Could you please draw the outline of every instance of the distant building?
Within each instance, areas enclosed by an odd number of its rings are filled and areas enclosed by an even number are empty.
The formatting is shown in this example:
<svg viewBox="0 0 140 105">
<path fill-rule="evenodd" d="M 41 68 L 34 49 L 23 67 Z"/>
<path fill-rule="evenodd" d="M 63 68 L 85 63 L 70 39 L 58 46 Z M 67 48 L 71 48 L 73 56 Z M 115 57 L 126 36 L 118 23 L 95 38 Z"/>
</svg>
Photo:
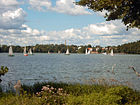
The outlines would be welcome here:
<svg viewBox="0 0 140 105">
<path fill-rule="evenodd" d="M 102 49 L 103 50 L 105 50 L 104 46 Z"/>
<path fill-rule="evenodd" d="M 92 51 L 92 48 L 88 48 L 89 51 Z"/>
</svg>

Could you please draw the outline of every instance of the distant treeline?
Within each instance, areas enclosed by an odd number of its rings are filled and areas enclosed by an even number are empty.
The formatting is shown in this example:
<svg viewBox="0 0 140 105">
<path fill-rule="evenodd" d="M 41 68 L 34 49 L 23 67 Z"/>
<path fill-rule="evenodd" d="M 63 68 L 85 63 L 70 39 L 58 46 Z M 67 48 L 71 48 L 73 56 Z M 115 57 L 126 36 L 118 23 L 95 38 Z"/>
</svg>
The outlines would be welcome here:
<svg viewBox="0 0 140 105">
<path fill-rule="evenodd" d="M 85 49 L 88 48 L 92 48 L 94 52 L 102 53 L 106 52 L 109 53 L 111 49 L 114 49 L 114 53 L 119 53 L 134 54 L 140 54 L 140 41 L 136 41 L 138 42 L 133 42 L 121 45 L 115 46 L 109 46 L 105 47 L 97 46 L 92 47 L 91 45 L 79 46 L 75 45 L 71 45 L 65 46 L 65 44 L 59 44 L 61 45 L 55 44 L 40 45 L 38 44 L 34 46 L 26 46 L 28 52 L 29 48 L 32 48 L 32 51 L 35 53 L 49 53 L 47 52 L 54 53 L 59 53 L 57 52 L 65 53 L 67 48 L 69 48 L 70 53 L 85 53 Z M 23 51 L 24 47 L 18 46 L 12 46 L 14 52 L 19 53 L 23 53 Z M 2 45 L 0 48 L 0 53 L 7 52 L 8 52 L 9 48 L 10 47 L 6 45 Z"/>
<path fill-rule="evenodd" d="M 117 49 L 118 53 L 122 53 L 135 54 L 140 54 L 140 40 L 136 42 L 133 42 L 121 45 L 117 46 Z"/>
</svg>

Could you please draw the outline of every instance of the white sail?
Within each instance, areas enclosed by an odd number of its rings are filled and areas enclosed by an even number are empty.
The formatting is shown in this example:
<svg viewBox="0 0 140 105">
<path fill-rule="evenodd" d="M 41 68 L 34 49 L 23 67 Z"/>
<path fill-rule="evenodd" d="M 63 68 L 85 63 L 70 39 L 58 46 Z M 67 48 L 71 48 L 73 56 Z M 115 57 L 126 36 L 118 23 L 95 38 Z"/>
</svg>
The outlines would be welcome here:
<svg viewBox="0 0 140 105">
<path fill-rule="evenodd" d="M 113 50 L 112 48 L 110 55 L 113 56 L 114 56 Z"/>
<path fill-rule="evenodd" d="M 24 53 L 23 51 L 24 55 L 24 56 L 28 56 L 28 54 L 26 52 L 26 45 L 24 48 Z"/>
<path fill-rule="evenodd" d="M 90 49 L 87 54 L 90 54 L 91 53 Z"/>
<path fill-rule="evenodd" d="M 30 48 L 28 52 L 28 54 L 32 55 L 33 54 L 31 48 Z"/>
<path fill-rule="evenodd" d="M 66 54 L 67 55 L 71 54 L 69 53 L 69 49 L 67 49 Z"/>
<path fill-rule="evenodd" d="M 30 49 L 30 54 L 33 54 L 31 48 Z"/>
<path fill-rule="evenodd" d="M 91 53 L 91 50 L 88 50 L 87 47 L 85 53 L 86 55 Z"/>
<path fill-rule="evenodd" d="M 9 56 L 13 56 L 13 53 L 12 46 L 10 46 L 9 51 Z"/>
<path fill-rule="evenodd" d="M 70 55 L 68 47 L 66 44 L 66 39 L 65 41 L 65 46 L 67 46 L 67 49 L 65 54 L 68 55 Z"/>
</svg>

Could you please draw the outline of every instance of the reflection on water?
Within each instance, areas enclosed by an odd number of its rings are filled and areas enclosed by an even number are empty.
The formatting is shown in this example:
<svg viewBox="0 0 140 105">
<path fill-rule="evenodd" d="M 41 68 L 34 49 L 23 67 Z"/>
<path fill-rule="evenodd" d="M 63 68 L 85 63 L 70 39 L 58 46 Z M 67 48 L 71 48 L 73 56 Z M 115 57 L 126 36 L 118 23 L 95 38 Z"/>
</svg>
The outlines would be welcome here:
<svg viewBox="0 0 140 105">
<path fill-rule="evenodd" d="M 32 56 L 27 57 L 22 54 L 15 54 L 15 57 L 8 57 L 8 54 L 4 53 L 0 53 L 0 65 L 6 66 L 9 68 L 9 72 L 4 76 L 2 77 L 3 81 L 2 84 L 4 85 L 9 83 L 11 84 L 15 84 L 17 80 L 21 80 L 21 84 L 22 83 L 30 85 L 36 82 L 52 81 L 56 82 L 77 83 L 91 83 L 91 80 L 95 79 L 97 80 L 104 79 L 114 81 L 116 80 L 120 82 L 125 83 L 125 82 L 131 84 L 132 87 L 136 89 L 140 89 L 140 77 L 138 78 L 134 72 L 132 71 L 134 70 L 129 69 L 129 66 L 134 66 L 137 71 L 140 72 L 140 55 L 117 55 L 113 56 L 98 54 L 85 55 L 83 54 L 72 54 L 68 56 L 63 54 L 36 54 Z"/>
</svg>

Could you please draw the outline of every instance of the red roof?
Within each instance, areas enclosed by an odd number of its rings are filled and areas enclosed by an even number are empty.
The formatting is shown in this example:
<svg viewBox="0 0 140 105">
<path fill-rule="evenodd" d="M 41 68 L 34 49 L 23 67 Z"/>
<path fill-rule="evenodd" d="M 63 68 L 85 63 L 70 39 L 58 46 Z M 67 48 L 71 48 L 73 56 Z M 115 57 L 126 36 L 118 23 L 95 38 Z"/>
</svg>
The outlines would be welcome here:
<svg viewBox="0 0 140 105">
<path fill-rule="evenodd" d="M 88 48 L 88 50 L 92 50 L 92 48 Z"/>
</svg>

